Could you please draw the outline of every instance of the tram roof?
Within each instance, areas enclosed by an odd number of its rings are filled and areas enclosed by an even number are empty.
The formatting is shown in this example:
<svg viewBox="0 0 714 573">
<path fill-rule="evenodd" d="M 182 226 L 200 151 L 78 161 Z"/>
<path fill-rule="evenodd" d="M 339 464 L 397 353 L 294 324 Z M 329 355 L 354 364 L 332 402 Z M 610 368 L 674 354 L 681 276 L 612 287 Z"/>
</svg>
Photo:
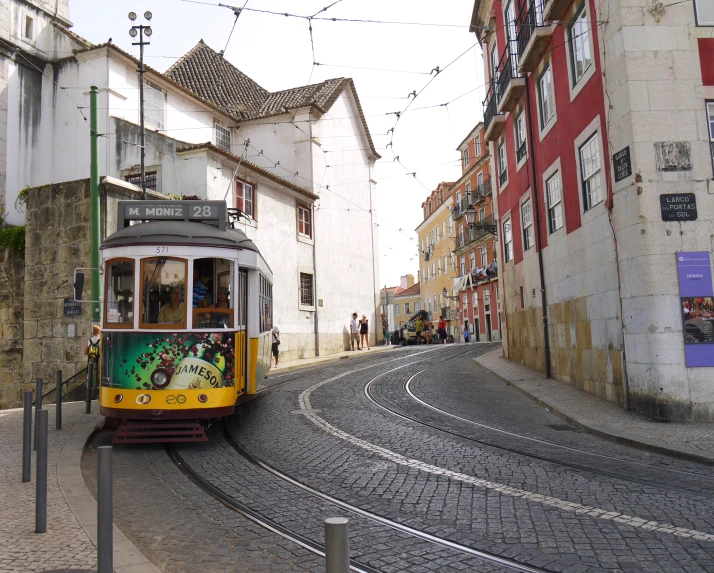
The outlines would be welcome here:
<svg viewBox="0 0 714 573">
<path fill-rule="evenodd" d="M 116 247 L 134 245 L 145 245 L 166 244 L 192 246 L 225 247 L 243 249 L 259 252 L 258 248 L 242 231 L 235 229 L 228 229 L 222 230 L 214 226 L 195 222 L 181 221 L 155 221 L 151 222 L 141 223 L 121 229 L 105 238 L 100 248 Z"/>
</svg>

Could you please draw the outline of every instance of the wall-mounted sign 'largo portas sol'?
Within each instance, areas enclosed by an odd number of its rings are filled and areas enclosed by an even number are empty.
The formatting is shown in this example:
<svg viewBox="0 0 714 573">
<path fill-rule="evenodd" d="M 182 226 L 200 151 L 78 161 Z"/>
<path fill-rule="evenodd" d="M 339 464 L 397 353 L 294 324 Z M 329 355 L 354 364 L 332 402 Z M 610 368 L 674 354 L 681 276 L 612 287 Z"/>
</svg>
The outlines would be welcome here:
<svg viewBox="0 0 714 573">
<path fill-rule="evenodd" d="M 661 216 L 663 221 L 691 221 L 697 219 L 697 210 L 696 197 L 694 193 L 679 193 L 675 194 L 664 194 L 660 195 Z"/>
<path fill-rule="evenodd" d="M 711 270 L 710 253 L 706 252 L 680 252 L 676 254 L 679 281 L 680 297 L 680 303 L 683 321 L 684 340 L 686 363 L 687 368 L 698 367 L 714 367 L 714 289 Z"/>
</svg>

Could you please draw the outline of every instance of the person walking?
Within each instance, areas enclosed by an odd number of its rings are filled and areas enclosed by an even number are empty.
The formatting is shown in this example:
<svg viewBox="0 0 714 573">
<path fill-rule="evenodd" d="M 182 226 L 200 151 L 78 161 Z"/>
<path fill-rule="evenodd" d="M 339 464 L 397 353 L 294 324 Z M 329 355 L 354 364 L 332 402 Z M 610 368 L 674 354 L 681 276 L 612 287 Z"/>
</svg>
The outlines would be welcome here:
<svg viewBox="0 0 714 573">
<path fill-rule="evenodd" d="M 272 345 L 271 349 L 275 360 L 275 364 L 274 367 L 278 367 L 279 356 L 280 334 L 279 328 L 274 324 L 271 330 L 272 332 Z"/>
<path fill-rule="evenodd" d="M 359 327 L 357 319 L 358 315 L 356 312 L 354 312 L 350 321 L 350 336 L 351 350 L 354 351 L 355 349 L 355 342 L 357 342 L 357 349 L 361 350 L 360 344 L 359 333 Z"/>
<path fill-rule="evenodd" d="M 100 325 L 96 324 L 92 326 L 92 336 L 85 342 L 84 355 L 87 356 L 87 364 L 93 364 L 94 379 L 91 381 L 91 385 L 95 387 L 95 381 L 98 374 L 98 366 L 101 348 L 100 349 L 101 341 L 101 329 Z"/>
<path fill-rule="evenodd" d="M 424 323 L 419 315 L 416 320 L 414 324 L 416 333 L 416 342 L 418 346 L 421 342 L 422 335 L 422 331 L 424 327 Z"/>
<path fill-rule="evenodd" d="M 444 344 L 447 338 L 446 327 L 446 323 L 444 319 L 443 315 L 440 315 L 440 319 L 438 323 L 438 329 L 437 331 L 440 343 L 440 344 Z"/>
<path fill-rule="evenodd" d="M 362 349 L 366 345 L 367 349 L 370 350 L 368 338 L 369 336 L 368 325 L 368 321 L 365 314 L 363 315 L 361 320 L 359 324 L 360 326 L 360 339 Z"/>
</svg>

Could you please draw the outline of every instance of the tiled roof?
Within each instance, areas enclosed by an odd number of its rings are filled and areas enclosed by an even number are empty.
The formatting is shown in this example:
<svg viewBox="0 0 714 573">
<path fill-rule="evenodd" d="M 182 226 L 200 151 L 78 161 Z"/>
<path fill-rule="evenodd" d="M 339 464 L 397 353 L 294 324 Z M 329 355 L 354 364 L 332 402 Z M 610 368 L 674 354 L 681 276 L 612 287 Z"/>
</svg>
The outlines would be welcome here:
<svg viewBox="0 0 714 573">
<path fill-rule="evenodd" d="M 240 162 L 241 167 L 245 168 L 261 175 L 279 184 L 311 199 L 316 200 L 319 196 L 259 166 L 236 155 L 222 149 L 209 142 L 196 144 L 188 144 L 176 149 L 177 153 L 185 152 L 202 149 L 207 149 L 224 156 L 236 162 Z"/>
<path fill-rule="evenodd" d="M 267 91 L 225 59 L 222 54 L 216 52 L 201 40 L 198 44 L 172 65 L 166 72 L 166 77 L 206 100 L 223 109 L 228 114 L 242 120 L 252 120 L 265 118 L 285 113 L 292 109 L 307 107 L 315 107 L 323 113 L 328 111 L 342 91 L 348 87 L 353 91 L 355 103 L 372 153 L 378 157 L 368 129 L 365 117 L 351 79 L 343 78 L 330 79 L 320 83 L 294 88 L 272 93 Z"/>
<path fill-rule="evenodd" d="M 220 54 L 211 49 L 201 40 L 198 44 L 177 61 L 164 74 L 169 78 L 195 93 L 202 98 L 212 102 L 216 105 L 234 113 L 247 111 L 249 113 L 260 108 L 270 93 L 231 64 Z"/>
<path fill-rule="evenodd" d="M 400 291 L 394 294 L 396 296 L 402 297 L 419 296 L 420 294 L 420 283 L 418 282 L 406 289 L 400 289 Z"/>
</svg>

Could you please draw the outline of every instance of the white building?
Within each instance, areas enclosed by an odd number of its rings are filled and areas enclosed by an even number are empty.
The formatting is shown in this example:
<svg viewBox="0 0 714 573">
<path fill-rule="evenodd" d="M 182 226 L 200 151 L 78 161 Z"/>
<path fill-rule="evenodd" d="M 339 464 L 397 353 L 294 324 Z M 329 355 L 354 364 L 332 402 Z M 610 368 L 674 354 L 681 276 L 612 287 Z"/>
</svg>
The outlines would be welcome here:
<svg viewBox="0 0 714 573">
<path fill-rule="evenodd" d="M 352 80 L 341 78 L 270 94 L 201 41 L 164 74 L 145 66 L 146 175 L 148 189 L 161 193 L 225 200 L 246 213 L 241 225 L 260 250 L 274 273 L 274 318 L 283 333 L 281 351 L 287 359 L 343 350 L 348 336 L 345 327 L 352 311 L 367 315 L 372 325 L 377 323 L 378 264 L 374 167 L 377 155 Z M 4 52 L 6 128 L 1 130 L 9 145 L 0 154 L 4 181 L 0 181 L 0 191 L 7 213 L 6 224 L 23 224 L 24 213 L 14 208 L 20 189 L 89 177 L 89 87 L 98 87 L 100 174 L 138 183 L 140 153 L 138 60 L 110 43 L 94 46 L 69 31 L 67 0 L 61 1 L 58 16 L 43 9 L 45 2 L 35 2 L 37 9 L 19 0 L 10 3 L 9 28 L 2 33 Z M 24 14 L 29 9 L 36 19 L 32 35 L 23 37 L 29 22 Z"/>
</svg>

